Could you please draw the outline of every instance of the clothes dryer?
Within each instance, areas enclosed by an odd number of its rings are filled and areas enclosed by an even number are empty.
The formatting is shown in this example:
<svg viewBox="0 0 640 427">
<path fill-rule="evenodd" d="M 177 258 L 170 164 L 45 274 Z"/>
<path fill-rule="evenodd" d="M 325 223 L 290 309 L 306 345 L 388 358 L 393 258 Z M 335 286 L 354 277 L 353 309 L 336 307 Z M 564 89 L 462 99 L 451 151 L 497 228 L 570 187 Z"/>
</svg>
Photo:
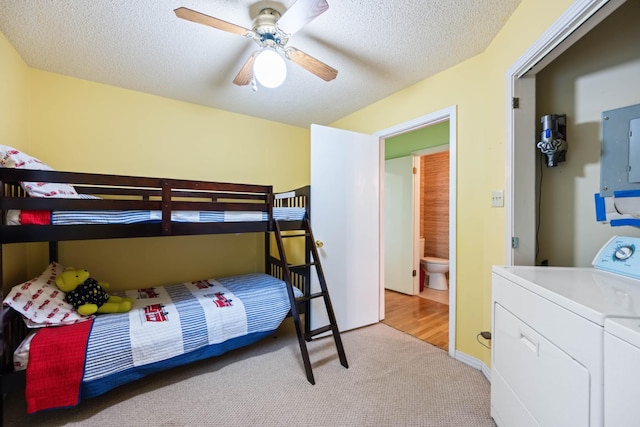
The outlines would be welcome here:
<svg viewBox="0 0 640 427">
<path fill-rule="evenodd" d="M 493 293 L 492 373 L 491 380 L 491 414 L 499 427 L 590 425 L 588 426 L 618 425 L 605 423 L 605 362 L 604 358 L 605 324 L 609 318 L 640 319 L 640 280 L 592 268 L 510 266 L 494 266 L 492 271 Z M 609 385 L 612 390 L 618 387 L 614 379 Z"/>
</svg>

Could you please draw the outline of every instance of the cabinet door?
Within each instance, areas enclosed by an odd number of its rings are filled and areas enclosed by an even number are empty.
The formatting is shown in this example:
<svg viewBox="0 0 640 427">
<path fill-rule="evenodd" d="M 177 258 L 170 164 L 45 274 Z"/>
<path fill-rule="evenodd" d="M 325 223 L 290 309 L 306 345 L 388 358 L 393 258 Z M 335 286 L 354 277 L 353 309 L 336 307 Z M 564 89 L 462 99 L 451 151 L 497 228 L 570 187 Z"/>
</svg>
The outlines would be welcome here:
<svg viewBox="0 0 640 427">
<path fill-rule="evenodd" d="M 605 426 L 628 427 L 638 426 L 640 422 L 640 406 L 638 402 L 640 391 L 640 349 L 606 332 L 604 351 L 604 404 Z"/>
<path fill-rule="evenodd" d="M 495 370 L 509 387 L 515 396 L 540 425 L 564 427 L 572 425 L 589 426 L 590 377 L 587 369 L 499 304 L 494 304 L 494 312 L 493 361 Z M 500 413 L 500 401 L 491 403 Z"/>
</svg>

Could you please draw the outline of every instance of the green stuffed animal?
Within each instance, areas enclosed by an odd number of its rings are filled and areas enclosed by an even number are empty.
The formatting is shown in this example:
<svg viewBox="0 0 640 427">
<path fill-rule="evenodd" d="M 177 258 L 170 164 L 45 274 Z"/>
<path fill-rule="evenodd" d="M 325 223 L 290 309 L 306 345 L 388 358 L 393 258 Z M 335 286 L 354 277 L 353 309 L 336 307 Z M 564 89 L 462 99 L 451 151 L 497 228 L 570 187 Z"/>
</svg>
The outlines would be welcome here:
<svg viewBox="0 0 640 427">
<path fill-rule="evenodd" d="M 67 268 L 56 277 L 55 283 L 60 290 L 66 293 L 65 299 L 69 303 L 76 309 L 79 314 L 86 316 L 98 313 L 120 313 L 127 312 L 132 308 L 133 299 L 110 295 L 106 291 L 109 287 L 108 283 L 98 281 L 92 278 L 87 270 L 71 268 Z"/>
</svg>

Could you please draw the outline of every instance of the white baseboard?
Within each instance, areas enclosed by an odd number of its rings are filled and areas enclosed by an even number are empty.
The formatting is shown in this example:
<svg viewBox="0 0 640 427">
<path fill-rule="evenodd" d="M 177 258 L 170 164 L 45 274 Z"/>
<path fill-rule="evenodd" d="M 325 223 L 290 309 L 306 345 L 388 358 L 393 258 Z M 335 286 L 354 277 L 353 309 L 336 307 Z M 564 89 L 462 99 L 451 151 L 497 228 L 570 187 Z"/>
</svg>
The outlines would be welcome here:
<svg viewBox="0 0 640 427">
<path fill-rule="evenodd" d="M 491 381 L 491 369 L 487 367 L 487 365 L 482 361 L 476 358 L 466 354 L 460 351 L 455 351 L 455 355 L 454 358 L 459 361 L 468 365 L 476 369 L 481 371 L 490 383 Z"/>
</svg>

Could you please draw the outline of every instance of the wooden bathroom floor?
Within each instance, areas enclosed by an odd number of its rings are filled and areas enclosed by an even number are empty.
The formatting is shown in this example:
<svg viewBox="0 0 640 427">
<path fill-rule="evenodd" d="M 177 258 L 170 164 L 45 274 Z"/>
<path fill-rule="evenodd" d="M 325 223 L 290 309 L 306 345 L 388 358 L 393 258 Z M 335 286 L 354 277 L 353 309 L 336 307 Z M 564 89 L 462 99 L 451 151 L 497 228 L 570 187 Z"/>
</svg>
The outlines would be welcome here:
<svg viewBox="0 0 640 427">
<path fill-rule="evenodd" d="M 449 291 L 437 290 L 426 288 L 416 296 L 438 302 L 447 305 L 449 304 Z"/>
<path fill-rule="evenodd" d="M 386 324 L 396 329 L 400 330 L 448 351 L 448 346 L 449 306 L 441 303 L 416 296 L 412 296 L 389 290 L 385 290 L 385 318 L 382 323 Z"/>
</svg>

